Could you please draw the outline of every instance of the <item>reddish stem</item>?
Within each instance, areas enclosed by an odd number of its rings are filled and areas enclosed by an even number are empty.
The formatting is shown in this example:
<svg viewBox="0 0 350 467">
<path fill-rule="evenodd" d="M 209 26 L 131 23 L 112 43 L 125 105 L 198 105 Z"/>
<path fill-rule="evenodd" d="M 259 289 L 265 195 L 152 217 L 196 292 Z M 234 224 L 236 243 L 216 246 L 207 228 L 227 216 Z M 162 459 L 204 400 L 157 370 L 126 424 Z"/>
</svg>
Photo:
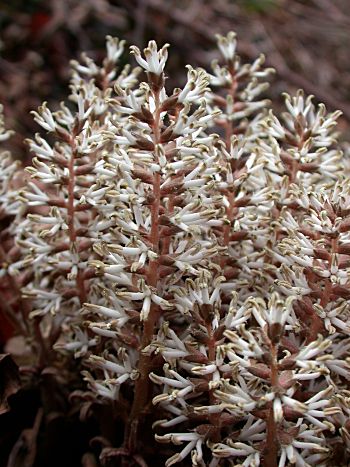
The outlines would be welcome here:
<svg viewBox="0 0 350 467">
<path fill-rule="evenodd" d="M 206 325 L 209 339 L 208 344 L 208 355 L 209 361 L 215 363 L 216 359 L 216 341 L 213 328 L 211 322 Z M 213 429 L 211 433 L 211 442 L 220 442 L 220 425 L 219 427 L 220 413 L 216 414 L 209 414 L 209 421 Z M 217 404 L 217 400 L 214 394 L 216 390 L 212 389 L 209 392 L 209 397 L 210 405 L 214 405 Z"/>
<path fill-rule="evenodd" d="M 236 211 L 234 207 L 235 192 L 231 190 L 227 190 L 227 197 L 229 205 L 226 209 L 226 214 L 227 218 L 231 223 L 236 215 Z M 231 142 L 231 138 L 233 134 L 233 120 L 231 119 L 226 122 L 225 131 L 225 140 L 226 150 L 230 153 Z M 231 77 L 231 83 L 230 88 L 228 93 L 232 98 L 234 104 L 236 90 L 238 85 L 237 80 L 235 77 L 235 71 L 231 63 L 229 66 L 229 70 Z M 229 240 L 231 232 L 231 224 L 230 224 L 224 226 L 223 231 L 223 241 L 225 246 L 229 246 Z M 221 261 L 221 266 L 224 267 L 224 261 Z"/>
<path fill-rule="evenodd" d="M 267 432 L 265 452 L 264 463 L 264 467 L 277 467 L 277 461 L 278 451 L 279 445 L 277 437 L 277 428 L 276 423 L 274 417 L 273 404 L 273 400 L 270 404 L 269 413 L 267 423 Z M 277 350 L 275 344 L 271 343 L 271 386 L 273 390 L 278 387 L 278 378 L 277 355 Z"/>
<path fill-rule="evenodd" d="M 132 453 L 135 448 L 137 434 L 138 430 L 137 427 L 142 413 L 148 405 L 151 397 L 149 374 L 152 370 L 152 365 L 151 358 L 147 355 L 143 354 L 141 351 L 151 343 L 155 330 L 159 315 L 159 308 L 157 304 L 152 303 L 150 307 L 150 311 L 148 316 L 144 323 L 142 333 L 140 358 L 138 365 L 139 377 L 135 383 L 134 399 L 131 411 L 131 420 L 129 425 L 126 429 L 127 433 L 125 440 L 129 449 Z M 152 245 L 152 249 L 155 253 L 159 253 L 159 244 L 160 240 L 159 231 L 160 195 L 160 190 L 161 178 L 160 173 L 155 173 L 153 179 L 153 190 L 154 200 L 151 206 L 151 227 L 150 238 Z M 155 110 L 154 117 L 154 121 L 152 125 L 155 147 L 160 141 L 160 110 L 159 91 L 154 91 Z M 156 289 L 158 284 L 158 270 L 159 264 L 157 259 L 150 260 L 146 275 L 146 280 L 148 285 Z"/>
<path fill-rule="evenodd" d="M 77 234 L 75 226 L 75 216 L 76 212 L 74 204 L 74 191 L 76 178 L 75 175 L 75 169 L 76 147 L 74 137 L 72 137 L 70 141 L 71 149 L 72 147 L 71 155 L 68 166 L 69 173 L 68 192 L 67 215 L 68 219 L 67 220 L 69 237 L 70 241 L 70 249 L 75 255 L 78 252 L 76 242 L 77 238 Z M 81 306 L 87 301 L 85 286 L 82 271 L 78 268 L 76 279 L 76 285 Z"/>
</svg>

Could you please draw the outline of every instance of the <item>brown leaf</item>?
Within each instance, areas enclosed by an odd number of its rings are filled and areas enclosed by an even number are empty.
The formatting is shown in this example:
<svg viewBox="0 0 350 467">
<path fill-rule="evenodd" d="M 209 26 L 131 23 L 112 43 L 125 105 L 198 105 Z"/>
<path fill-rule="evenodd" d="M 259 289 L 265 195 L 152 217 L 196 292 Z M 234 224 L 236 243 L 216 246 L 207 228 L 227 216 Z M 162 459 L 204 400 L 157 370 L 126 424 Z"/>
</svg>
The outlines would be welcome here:
<svg viewBox="0 0 350 467">
<path fill-rule="evenodd" d="M 21 367 L 26 366 L 31 366 L 35 364 L 35 356 L 32 351 L 30 347 L 26 341 L 24 336 L 20 335 L 16 335 L 7 340 L 6 344 L 4 349 L 6 353 L 11 354 L 12 359 L 14 360 L 17 365 Z"/>
<path fill-rule="evenodd" d="M 10 410 L 8 402 L 8 398 L 19 390 L 20 386 L 20 379 L 19 374 L 18 367 L 12 358 L 10 354 L 0 354 L 0 414 L 4 413 Z"/>
<path fill-rule="evenodd" d="M 93 401 L 89 401 L 85 402 L 81 405 L 79 419 L 83 422 L 87 420 L 91 414 L 90 411 L 93 405 Z"/>
<path fill-rule="evenodd" d="M 7 467 L 32 467 L 35 461 L 36 454 L 37 450 L 37 445 L 36 441 L 40 427 L 43 415 L 43 410 L 39 409 L 36 416 L 34 423 L 33 428 L 25 429 L 22 432 L 19 438 L 15 444 L 12 449 L 8 460 Z"/>
</svg>

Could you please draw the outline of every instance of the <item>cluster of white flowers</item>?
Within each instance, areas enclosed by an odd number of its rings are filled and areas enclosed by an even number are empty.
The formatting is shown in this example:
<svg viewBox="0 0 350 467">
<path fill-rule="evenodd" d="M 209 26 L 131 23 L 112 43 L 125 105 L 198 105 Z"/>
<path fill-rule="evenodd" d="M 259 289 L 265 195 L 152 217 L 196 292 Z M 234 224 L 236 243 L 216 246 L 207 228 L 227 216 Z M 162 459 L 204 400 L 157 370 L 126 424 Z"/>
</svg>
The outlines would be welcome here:
<svg viewBox="0 0 350 467">
<path fill-rule="evenodd" d="M 11 215 L 13 216 L 20 215 L 20 205 L 17 200 L 16 179 L 20 164 L 19 161 L 14 161 L 9 151 L 1 151 L 0 156 L 0 216 Z M 0 103 L 0 143 L 7 141 L 11 136 L 13 132 L 10 130 L 6 130 L 4 124 L 3 107 Z"/>
<path fill-rule="evenodd" d="M 16 224 L 17 244 L 22 253 L 5 272 L 15 278 L 22 270 L 30 271 L 23 284 L 23 298 L 32 301 L 31 318 L 39 320 L 42 333 L 57 351 L 71 353 L 82 360 L 84 379 L 97 402 L 110 403 L 114 413 L 125 425 L 124 455 L 142 455 L 142 428 L 150 411 L 157 442 L 183 446 L 165 461 L 166 467 L 183 461 L 194 466 L 323 466 L 340 465 L 350 454 L 348 383 L 350 379 L 349 347 L 350 181 L 341 177 L 342 152 L 337 149 L 334 127 L 340 113 L 327 114 L 323 105 L 317 107 L 300 92 L 294 97 L 286 96 L 286 111 L 280 118 L 267 109 L 268 101 L 260 96 L 268 86 L 264 81 L 271 70 L 263 68 L 263 56 L 250 65 L 242 65 L 236 53 L 235 33 L 217 37 L 224 63 L 213 62 L 213 74 L 189 66 L 185 86 L 170 93 L 165 88 L 166 45 L 160 49 L 152 40 L 143 53 L 136 47 L 130 48 L 147 81 L 139 82 L 140 69 L 117 69 L 125 42 L 107 37 L 107 57 L 100 67 L 84 54 L 81 63 L 73 62 L 70 103 L 53 112 L 44 103 L 33 116 L 51 139 L 38 135 L 28 144 L 35 155 L 27 184 L 18 194 L 17 201 L 25 204 L 29 214 Z M 8 181 L 15 168 L 1 155 L 0 203 L 8 196 Z M 0 123 L 0 141 L 8 136 Z M 344 446 L 342 459 L 338 446 Z"/>
<path fill-rule="evenodd" d="M 2 150 L 0 153 L 0 223 L 6 227 L 0 229 L 0 277 L 1 279 L 8 274 L 8 271 L 16 254 L 10 255 L 10 250 L 13 254 L 13 243 L 12 239 L 15 231 L 15 225 L 21 220 L 24 210 L 22 204 L 19 200 L 17 187 L 22 183 L 20 170 L 20 162 L 13 159 L 12 154 L 8 151 Z M 3 107 L 0 103 L 0 143 L 7 141 L 12 136 L 12 131 L 6 129 L 3 112 Z M 6 283 L 3 285 L 6 287 Z"/>
</svg>

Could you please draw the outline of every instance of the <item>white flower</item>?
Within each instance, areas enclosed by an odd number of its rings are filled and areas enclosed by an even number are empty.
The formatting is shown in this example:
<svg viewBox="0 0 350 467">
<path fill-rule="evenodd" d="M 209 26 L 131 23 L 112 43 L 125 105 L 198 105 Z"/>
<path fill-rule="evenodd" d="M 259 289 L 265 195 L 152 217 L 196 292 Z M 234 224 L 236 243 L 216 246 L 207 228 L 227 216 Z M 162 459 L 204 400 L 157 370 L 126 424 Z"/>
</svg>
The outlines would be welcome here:
<svg viewBox="0 0 350 467">
<path fill-rule="evenodd" d="M 156 75 L 160 75 L 163 73 L 164 69 L 168 56 L 167 47 L 168 49 L 169 44 L 165 44 L 159 51 L 155 41 L 150 41 L 147 48 L 143 50 L 145 58 L 146 59 L 142 58 L 140 50 L 135 46 L 130 46 L 131 53 L 135 55 L 136 60 L 143 69 L 148 72 L 153 73 Z"/>
<path fill-rule="evenodd" d="M 88 351 L 90 347 L 95 347 L 98 343 L 98 338 L 91 339 L 88 335 L 79 328 L 74 328 L 74 338 L 70 341 L 59 341 L 52 347 L 56 350 L 74 351 L 74 356 L 77 358 L 84 356 Z"/>
<path fill-rule="evenodd" d="M 5 130 L 4 123 L 3 110 L 3 106 L 4 105 L 0 104 L 0 142 L 6 141 L 6 140 L 10 138 L 10 137 L 13 133 L 13 131 L 9 130 Z"/>
<path fill-rule="evenodd" d="M 226 61 L 231 61 L 234 59 L 236 51 L 237 42 L 235 33 L 231 31 L 226 35 L 228 36 L 224 36 L 217 34 L 216 36 L 219 49 L 224 57 Z"/>
<path fill-rule="evenodd" d="M 123 40 L 119 40 L 119 39 L 115 37 L 107 36 L 106 38 L 107 58 L 109 62 L 115 63 L 118 61 L 124 50 L 125 45 L 125 41 Z"/>
<path fill-rule="evenodd" d="M 34 120 L 41 126 L 46 130 L 49 132 L 53 132 L 57 130 L 57 125 L 51 112 L 47 107 L 47 102 L 45 102 L 39 107 L 38 112 L 34 111 L 30 112 L 34 115 Z"/>
<path fill-rule="evenodd" d="M 194 433 L 171 433 L 161 436 L 155 435 L 156 441 L 163 443 L 168 443 L 170 442 L 176 445 L 179 445 L 186 441 L 188 444 L 182 450 L 181 452 L 176 454 L 167 460 L 164 467 L 170 467 L 170 466 L 179 462 L 185 458 L 190 454 L 193 449 L 196 452 L 192 454 L 192 461 L 194 458 L 196 463 L 192 465 L 199 465 L 204 467 L 205 464 L 202 461 L 202 451 L 203 437 L 197 433 L 193 432 Z"/>
<path fill-rule="evenodd" d="M 199 101 L 199 100 L 207 89 L 208 83 L 208 76 L 206 72 L 202 69 L 194 70 L 189 64 L 186 69 L 188 69 L 187 82 L 185 86 L 179 94 L 177 99 L 179 103 L 183 103 L 187 102 L 190 103 Z"/>
</svg>

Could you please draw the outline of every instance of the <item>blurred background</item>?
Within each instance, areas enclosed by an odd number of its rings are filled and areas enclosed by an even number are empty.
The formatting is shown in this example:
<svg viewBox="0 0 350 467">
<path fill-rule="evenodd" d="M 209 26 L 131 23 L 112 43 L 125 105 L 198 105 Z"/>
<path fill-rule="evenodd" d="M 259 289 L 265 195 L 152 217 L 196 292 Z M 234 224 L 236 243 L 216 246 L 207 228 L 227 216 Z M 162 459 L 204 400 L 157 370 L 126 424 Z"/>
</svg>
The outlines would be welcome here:
<svg viewBox="0 0 350 467">
<path fill-rule="evenodd" d="M 211 60 L 217 56 L 214 33 L 226 34 L 229 30 L 237 31 L 239 42 L 238 50 L 244 61 L 250 61 L 263 52 L 266 56 L 268 65 L 276 68 L 277 73 L 272 80 L 268 93 L 277 111 L 282 102 L 281 94 L 284 90 L 293 93 L 299 88 L 305 89 L 306 93 L 315 95 L 317 100 L 325 102 L 328 110 L 340 109 L 344 112 L 339 125 L 345 139 L 349 137 L 350 109 L 350 0 L 120 0 L 0 0 L 0 102 L 4 103 L 8 126 L 16 130 L 16 137 L 11 140 L 11 148 L 15 156 L 22 159 L 28 157 L 23 140 L 39 129 L 28 113 L 46 99 L 54 110 L 62 99 L 67 99 L 70 59 L 79 57 L 82 50 L 97 61 L 103 58 L 105 38 L 107 34 L 126 39 L 129 43 L 144 47 L 149 39 L 155 39 L 160 45 L 167 41 L 171 44 L 170 58 L 167 70 L 169 86 L 181 86 L 186 75 L 184 67 L 187 63 L 209 69 Z"/>
</svg>

